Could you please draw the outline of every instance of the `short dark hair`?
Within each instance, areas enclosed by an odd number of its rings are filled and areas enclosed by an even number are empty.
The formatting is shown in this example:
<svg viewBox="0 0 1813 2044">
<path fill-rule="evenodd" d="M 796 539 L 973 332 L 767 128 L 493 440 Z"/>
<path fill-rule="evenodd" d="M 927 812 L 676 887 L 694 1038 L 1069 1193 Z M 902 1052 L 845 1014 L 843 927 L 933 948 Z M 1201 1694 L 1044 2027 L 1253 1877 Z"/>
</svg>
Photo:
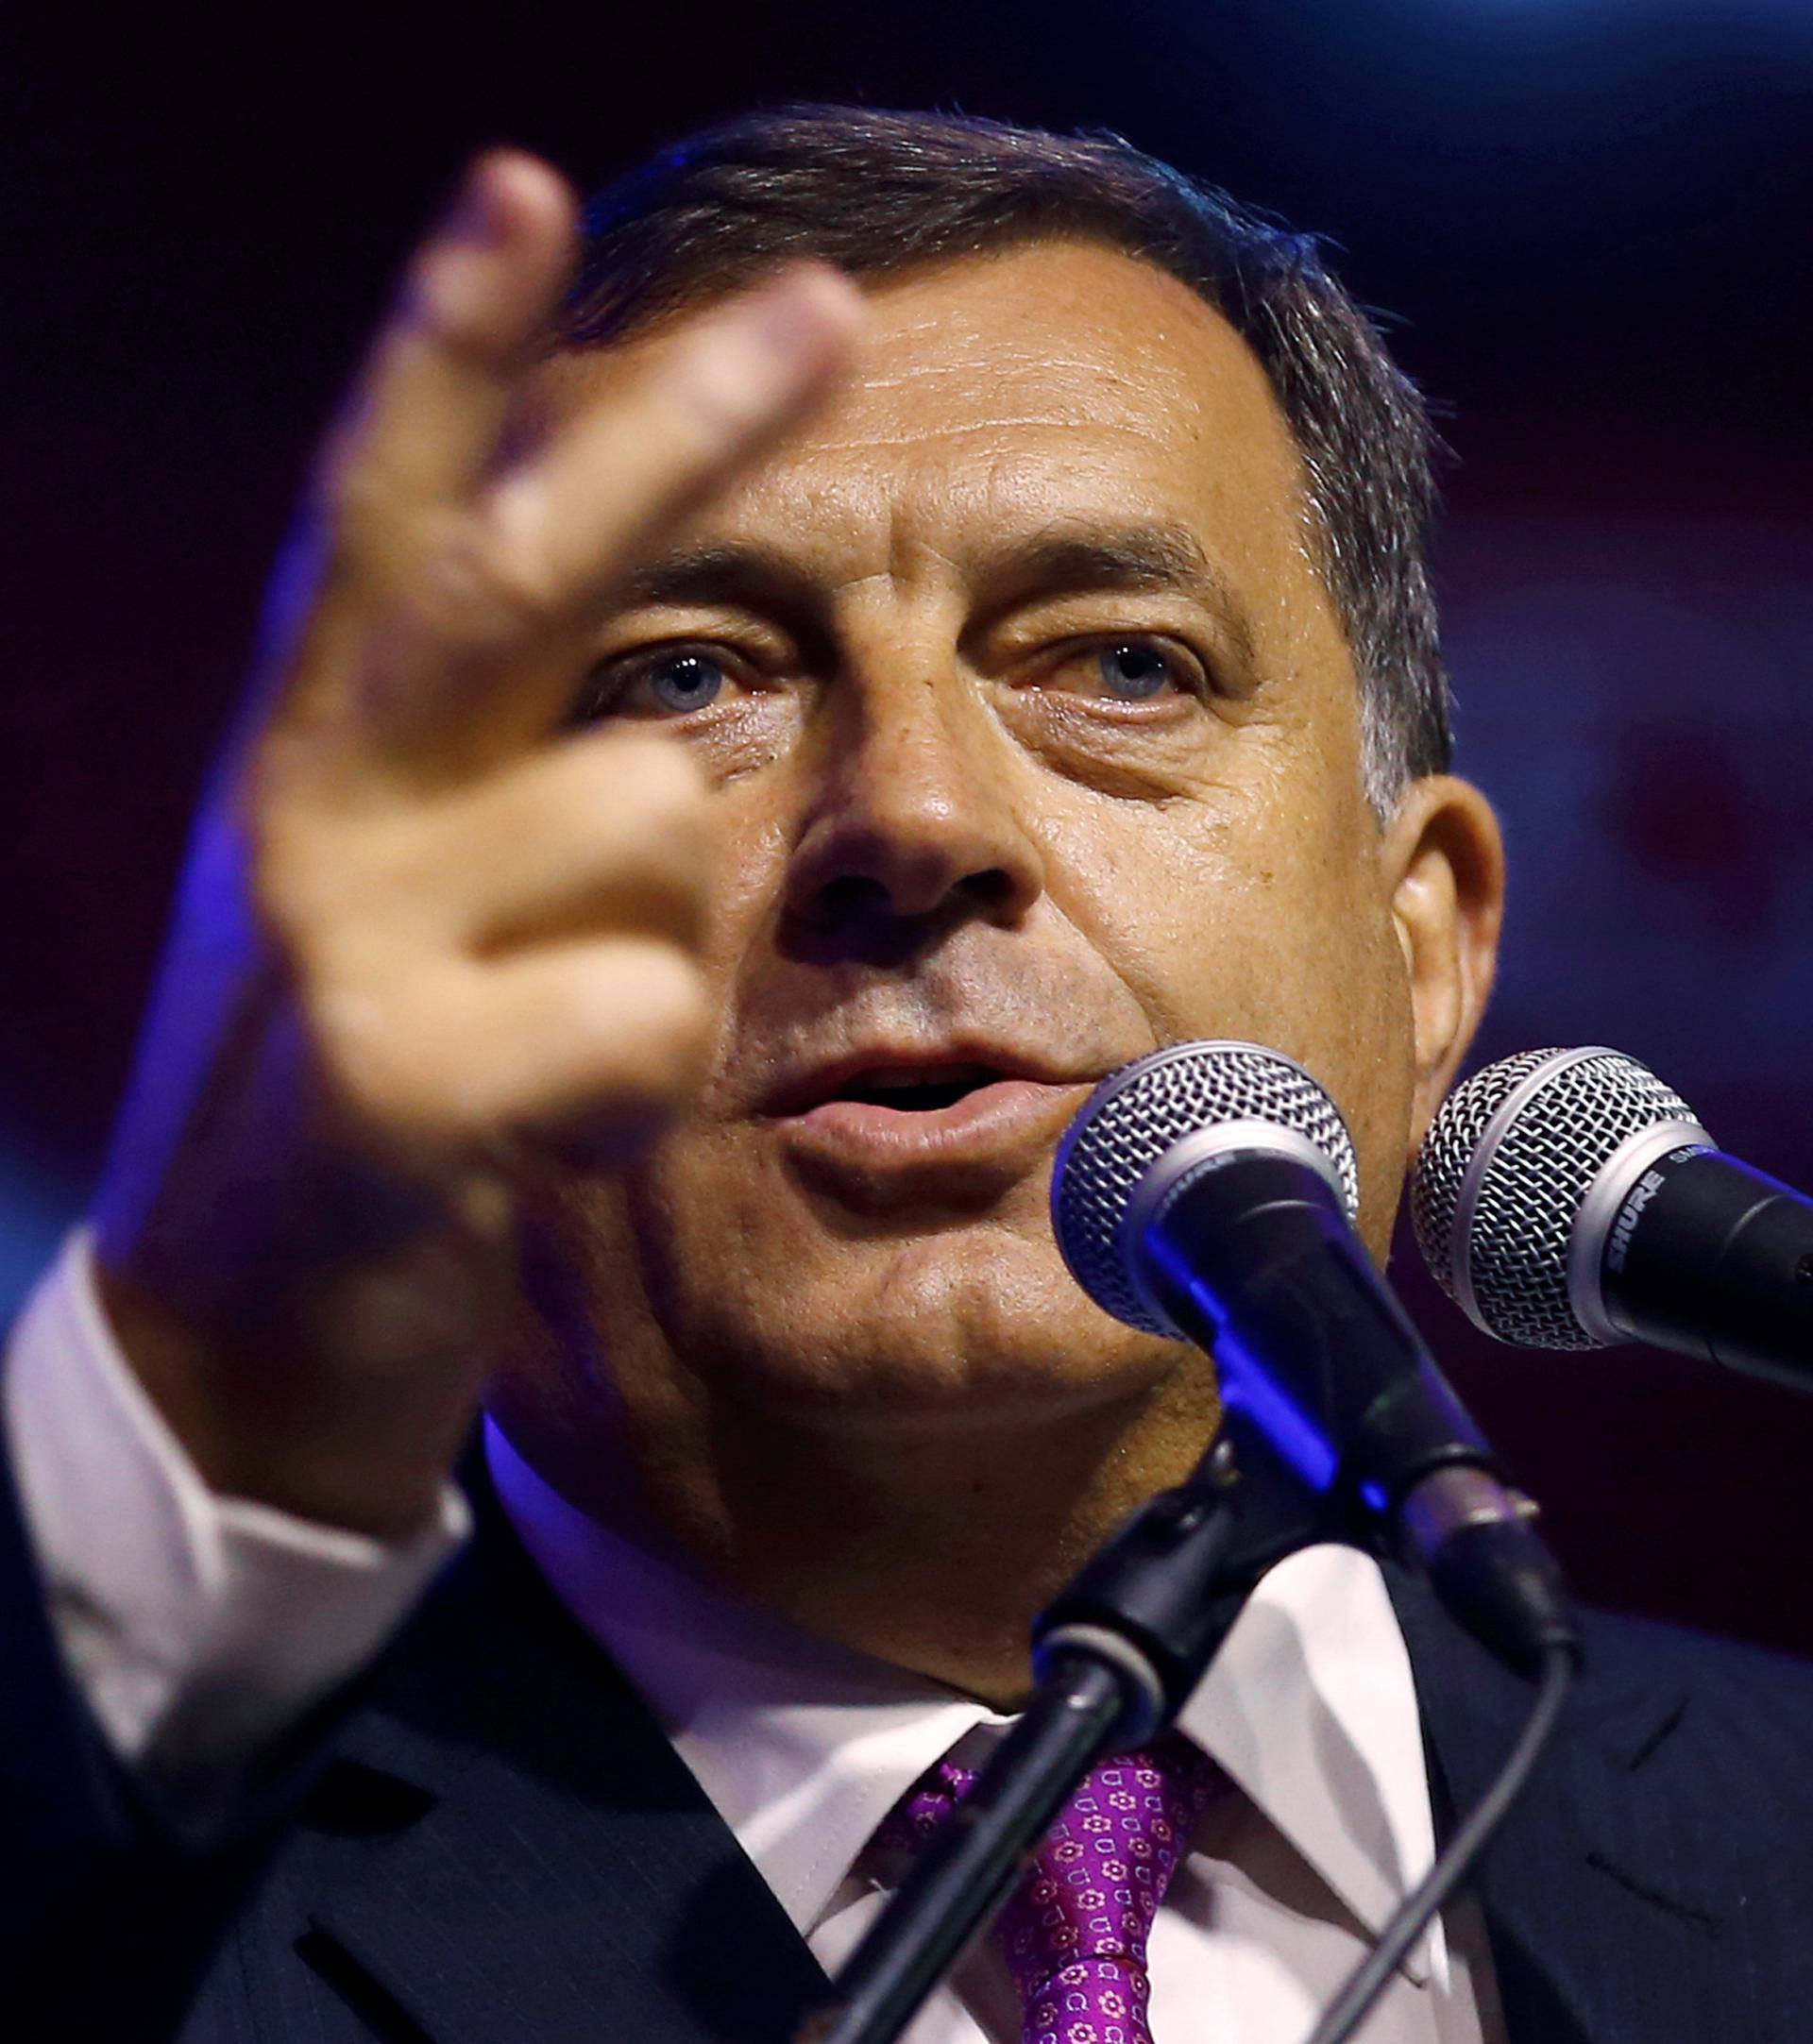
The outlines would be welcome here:
<svg viewBox="0 0 1813 2044">
<path fill-rule="evenodd" d="M 1301 455 L 1319 568 L 1336 606 L 1361 679 L 1366 789 L 1381 818 L 1389 815 L 1409 778 L 1445 769 L 1452 752 L 1450 703 L 1426 564 L 1435 441 L 1420 392 L 1391 359 L 1374 325 L 1323 263 L 1315 238 L 1293 232 L 1106 132 L 1063 136 L 974 118 L 800 104 L 747 115 L 680 141 L 599 194 L 587 210 L 582 260 L 560 335 L 564 346 L 599 346 L 791 257 L 819 257 L 859 278 L 880 277 L 1007 245 L 1059 237 L 1094 239 L 1163 269 L 1195 291 L 1241 333 L 1265 369 Z"/>
</svg>

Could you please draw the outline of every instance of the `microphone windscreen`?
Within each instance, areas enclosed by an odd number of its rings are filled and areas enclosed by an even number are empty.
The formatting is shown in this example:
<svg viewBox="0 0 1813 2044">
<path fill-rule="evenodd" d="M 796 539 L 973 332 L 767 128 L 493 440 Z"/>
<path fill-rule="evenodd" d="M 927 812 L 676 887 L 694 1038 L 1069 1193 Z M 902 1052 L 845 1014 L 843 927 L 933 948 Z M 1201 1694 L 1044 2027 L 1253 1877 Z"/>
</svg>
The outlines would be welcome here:
<svg viewBox="0 0 1813 2044">
<path fill-rule="evenodd" d="M 1088 1294 L 1111 1316 L 1144 1331 L 1175 1336 L 1176 1329 L 1156 1318 L 1134 1287 L 1121 1242 L 1122 1222 L 1147 1172 L 1181 1140 L 1224 1123 L 1257 1122 L 1278 1126 L 1312 1142 L 1329 1159 L 1349 1218 L 1358 1210 L 1358 1173 L 1351 1139 L 1338 1108 L 1319 1083 L 1291 1058 L 1259 1044 L 1209 1039 L 1170 1046 L 1121 1068 L 1099 1085 L 1077 1112 L 1058 1149 L 1050 1192 L 1054 1231 L 1067 1265 Z"/>
<path fill-rule="evenodd" d="M 1570 1279 L 1570 1262 L 1584 1211 L 1600 1177 L 1635 1138 L 1664 1128 L 1703 1132 L 1685 1101 L 1638 1061 L 1603 1046 L 1526 1052 L 1485 1068 L 1448 1097 L 1423 1143 L 1411 1187 L 1412 1216 L 1419 1249 L 1437 1281 L 1482 1330 L 1516 1345 L 1580 1350 L 1604 1345 L 1604 1336 L 1582 1323 Z"/>
</svg>

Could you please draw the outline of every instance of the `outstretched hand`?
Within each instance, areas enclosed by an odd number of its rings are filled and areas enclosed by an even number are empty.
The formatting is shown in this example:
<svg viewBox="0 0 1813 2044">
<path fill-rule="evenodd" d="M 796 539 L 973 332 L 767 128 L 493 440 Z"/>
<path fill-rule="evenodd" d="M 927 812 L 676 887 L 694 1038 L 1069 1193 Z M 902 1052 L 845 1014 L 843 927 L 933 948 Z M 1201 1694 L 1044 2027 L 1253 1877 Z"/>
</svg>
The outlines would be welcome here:
<svg viewBox="0 0 1813 2044">
<path fill-rule="evenodd" d="M 836 377 L 860 315 L 856 292 L 834 272 L 801 264 L 673 328 L 610 398 L 538 437 L 510 432 L 573 262 L 576 206 L 562 179 L 535 159 L 500 152 L 475 164 L 453 213 L 421 250 L 323 451 L 272 598 L 251 706 L 200 820 L 160 988 L 96 1212 L 104 1294 L 130 1360 L 212 1483 L 315 1517 L 385 1532 L 416 1523 L 466 1433 L 514 1275 L 511 1174 L 527 1153 L 621 1163 L 686 1099 L 713 1025 L 698 965 L 710 853 L 704 792 L 682 750 L 660 735 L 568 728 L 599 613 L 613 584 L 665 532 L 798 417 Z"/>
</svg>

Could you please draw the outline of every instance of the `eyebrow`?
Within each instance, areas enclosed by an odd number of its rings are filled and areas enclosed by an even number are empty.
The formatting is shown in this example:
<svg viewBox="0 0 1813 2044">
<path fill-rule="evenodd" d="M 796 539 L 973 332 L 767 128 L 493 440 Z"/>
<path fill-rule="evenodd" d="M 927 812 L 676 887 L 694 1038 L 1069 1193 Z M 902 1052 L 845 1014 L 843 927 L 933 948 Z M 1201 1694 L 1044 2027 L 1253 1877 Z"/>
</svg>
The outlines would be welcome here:
<svg viewBox="0 0 1813 2044">
<path fill-rule="evenodd" d="M 1059 588 L 1110 588 L 1136 591 L 1179 591 L 1222 609 L 1239 608 L 1225 577 L 1211 565 L 1195 534 L 1183 525 L 1167 523 L 1128 526 L 1065 523 L 1040 532 L 991 558 L 987 579 L 1036 593 Z"/>
<path fill-rule="evenodd" d="M 996 609 L 1013 608 L 1042 598 L 1094 591 L 1180 594 L 1211 613 L 1229 634 L 1239 654 L 1250 661 L 1254 649 L 1245 606 L 1187 526 L 1165 522 L 1127 525 L 1066 520 L 982 555 L 975 561 L 977 590 Z M 803 613 L 814 605 L 813 577 L 788 557 L 766 547 L 718 543 L 674 552 L 634 571 L 618 588 L 617 602 L 621 608 L 707 605 Z"/>
<path fill-rule="evenodd" d="M 1209 558 L 1195 533 L 1182 523 L 1154 522 L 1127 525 L 1067 519 L 989 557 L 985 581 L 1000 593 L 1004 609 L 1074 593 L 1107 592 L 1174 594 L 1183 597 L 1211 616 L 1227 634 L 1236 660 L 1250 671 L 1256 665 L 1256 649 L 1247 609 L 1229 581 Z"/>
<path fill-rule="evenodd" d="M 797 605 L 810 600 L 811 579 L 781 555 L 766 548 L 726 544 L 703 546 L 669 554 L 629 573 L 615 591 L 614 607 Z"/>
</svg>

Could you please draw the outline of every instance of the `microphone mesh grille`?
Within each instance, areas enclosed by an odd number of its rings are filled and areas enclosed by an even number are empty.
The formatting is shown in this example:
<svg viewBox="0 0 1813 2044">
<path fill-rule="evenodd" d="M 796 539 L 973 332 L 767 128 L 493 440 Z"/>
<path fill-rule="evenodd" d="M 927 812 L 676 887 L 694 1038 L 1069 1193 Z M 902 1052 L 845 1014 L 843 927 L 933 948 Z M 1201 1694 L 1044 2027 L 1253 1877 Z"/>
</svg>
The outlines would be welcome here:
<svg viewBox="0 0 1813 2044">
<path fill-rule="evenodd" d="M 1516 1087 L 1546 1061 L 1562 1054 L 1555 1049 L 1521 1053 L 1483 1069 L 1447 1097 L 1424 1140 L 1413 1175 L 1411 1190 L 1412 1217 L 1419 1246 L 1431 1269 L 1452 1297 L 1455 1285 L 1454 1226 L 1463 1179 L 1492 1117 Z"/>
<path fill-rule="evenodd" d="M 1483 1070 L 1448 1099 L 1425 1140 L 1412 1183 L 1412 1215 L 1419 1246 L 1438 1283 L 1458 1301 L 1464 1256 L 1469 1260 L 1475 1321 L 1485 1331 L 1517 1345 L 1583 1350 L 1602 1344 L 1576 1317 L 1568 1290 L 1568 1247 L 1581 1208 L 1598 1174 L 1628 1138 L 1665 1122 L 1696 1120 L 1686 1102 L 1637 1061 L 1611 1050 L 1597 1050 L 1573 1056 L 1552 1050 L 1522 1054 Z M 1465 1242 L 1456 1229 L 1462 1188 L 1492 1118 L 1515 1090 L 1550 1060 L 1555 1064 L 1499 1131 L 1484 1164 Z"/>
<path fill-rule="evenodd" d="M 1053 1226 L 1070 1271 L 1098 1306 L 1122 1322 L 1149 1333 L 1173 1334 L 1175 1330 L 1151 1315 L 1131 1284 L 1118 1238 L 1127 1208 L 1146 1172 L 1179 1140 L 1221 1122 L 1255 1120 L 1280 1124 L 1315 1142 L 1335 1166 L 1349 1218 L 1358 1210 L 1358 1176 L 1352 1143 L 1338 1109 L 1320 1085 L 1292 1060 L 1274 1051 L 1245 1042 L 1207 1041 L 1173 1046 L 1128 1064 L 1101 1083 L 1075 1117 L 1056 1155 L 1052 1191 Z"/>
</svg>

